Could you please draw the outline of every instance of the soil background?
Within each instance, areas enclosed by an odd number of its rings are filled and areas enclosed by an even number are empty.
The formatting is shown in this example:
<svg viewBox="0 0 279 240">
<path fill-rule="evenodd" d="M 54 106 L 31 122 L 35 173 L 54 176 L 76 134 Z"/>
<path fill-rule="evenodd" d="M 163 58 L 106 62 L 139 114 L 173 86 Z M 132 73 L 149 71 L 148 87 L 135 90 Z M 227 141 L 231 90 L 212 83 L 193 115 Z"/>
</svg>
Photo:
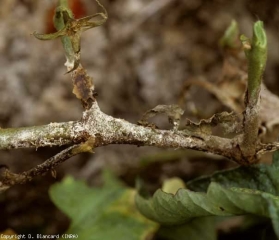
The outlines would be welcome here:
<svg viewBox="0 0 279 240">
<path fill-rule="evenodd" d="M 274 94 L 279 94 L 279 1 L 225 0 L 101 0 L 108 12 L 109 18 L 105 25 L 87 31 L 82 35 L 81 62 L 94 79 L 95 88 L 98 94 L 97 99 L 101 109 L 108 114 L 135 123 L 139 120 L 144 112 L 160 104 L 177 104 L 184 83 L 189 79 L 202 77 L 213 83 L 220 79 L 224 57 L 218 42 L 233 19 L 238 22 L 241 33 L 251 36 L 253 23 L 259 19 L 264 22 L 268 40 L 268 59 L 264 82 Z M 39 125 L 80 119 L 82 112 L 81 104 L 72 93 L 72 83 L 64 65 L 65 59 L 60 40 L 48 41 L 38 41 L 30 33 L 52 31 L 50 16 L 57 1 L 19 0 L 0 0 L 0 124 L 1 128 Z M 135 177 L 139 175 L 148 183 L 151 191 L 159 187 L 164 179 L 174 176 L 187 180 L 236 165 L 219 157 L 192 151 L 175 152 L 148 147 L 124 146 L 106 146 L 96 150 L 94 154 L 84 154 L 70 159 L 57 169 L 57 179 L 52 178 L 50 174 L 36 179 L 30 183 L 23 186 L 15 186 L 0 196 L 0 232 L 9 228 L 18 233 L 38 233 L 53 234 L 61 233 L 67 229 L 69 221 L 51 202 L 48 195 L 49 186 L 58 181 L 68 174 L 80 179 L 84 179 L 91 185 L 101 185 L 100 172 L 105 168 L 109 168 L 129 185 L 133 187 Z M 21 172 L 35 166 L 60 151 L 62 148 L 16 150 L 0 151 L 0 164 L 7 165 L 13 172 Z M 184 116 L 196 120 L 200 117 L 211 117 L 214 113 L 228 110 L 213 95 L 198 87 L 193 87 L 187 96 Z M 101 10 L 94 0 L 75 0 L 77 14 L 93 14 Z M 160 128 L 172 128 L 164 116 L 153 119 Z"/>
</svg>

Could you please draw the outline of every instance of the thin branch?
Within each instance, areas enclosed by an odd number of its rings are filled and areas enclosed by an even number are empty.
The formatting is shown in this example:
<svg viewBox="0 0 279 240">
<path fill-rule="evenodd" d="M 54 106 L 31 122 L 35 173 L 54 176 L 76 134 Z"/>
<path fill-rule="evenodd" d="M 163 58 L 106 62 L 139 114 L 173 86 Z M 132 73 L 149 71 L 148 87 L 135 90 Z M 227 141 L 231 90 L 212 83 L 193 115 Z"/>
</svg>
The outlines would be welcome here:
<svg viewBox="0 0 279 240">
<path fill-rule="evenodd" d="M 54 156 L 50 158 L 43 163 L 25 172 L 19 174 L 13 173 L 7 169 L 5 169 L 5 170 L 0 183 L 0 188 L 4 188 L 5 189 L 8 187 L 18 184 L 24 184 L 29 181 L 31 181 L 34 177 L 42 175 L 49 171 L 54 170 L 55 166 L 56 167 L 68 159 L 82 152 L 92 151 L 92 147 L 87 143 L 82 143 L 84 144 L 74 145 L 60 152 Z M 91 140 L 90 144 L 95 144 Z"/>
</svg>

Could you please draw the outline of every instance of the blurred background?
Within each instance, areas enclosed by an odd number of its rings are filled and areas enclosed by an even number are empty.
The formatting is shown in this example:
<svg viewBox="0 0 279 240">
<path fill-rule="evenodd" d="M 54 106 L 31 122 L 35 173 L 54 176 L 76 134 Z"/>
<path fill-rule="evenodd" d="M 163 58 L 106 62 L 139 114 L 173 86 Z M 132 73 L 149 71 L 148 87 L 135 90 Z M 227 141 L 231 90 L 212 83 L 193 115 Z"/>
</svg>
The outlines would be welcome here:
<svg viewBox="0 0 279 240">
<path fill-rule="evenodd" d="M 107 114 L 135 123 L 139 120 L 144 112 L 160 104 L 177 104 L 184 84 L 190 79 L 202 77 L 213 83 L 220 80 L 224 56 L 218 42 L 233 19 L 238 22 L 241 32 L 251 37 L 253 23 L 258 20 L 263 20 L 267 32 L 269 52 L 264 84 L 275 94 L 279 94 L 279 1 L 269 1 L 237 0 L 233 1 L 221 0 L 101 0 L 108 12 L 109 18 L 105 25 L 83 32 L 81 46 L 81 63 L 93 78 L 100 108 Z M 65 59 L 60 40 L 40 41 L 31 36 L 32 32 L 53 32 L 52 16 L 56 1 L 18 0 L 0 0 L 0 128 L 40 125 L 80 119 L 82 112 L 81 104 L 72 93 L 72 83 L 64 65 Z M 84 154 L 70 159 L 57 169 L 57 180 L 49 174 L 23 186 L 15 186 L 0 196 L 0 231 L 10 228 L 19 233 L 39 232 L 49 234 L 61 233 L 67 229 L 69 221 L 51 202 L 48 195 L 49 186 L 67 175 L 86 180 L 90 185 L 101 185 L 100 174 L 104 168 L 109 168 L 130 186 L 134 186 L 136 176 L 141 176 L 147 183 L 151 191 L 157 189 L 165 178 L 177 176 L 186 181 L 205 174 L 235 166 L 236 165 L 220 157 L 193 151 L 169 151 L 148 147 L 124 146 L 108 146 L 96 149 L 94 154 Z M 61 150 L 61 148 L 34 149 L 1 151 L 0 164 L 6 164 L 13 172 L 22 172 L 41 163 Z M 214 113 L 229 110 L 211 94 L 205 90 L 195 86 L 189 92 L 185 105 L 185 116 L 196 121 L 200 117 L 211 117 Z M 101 11 L 94 0 L 70 0 L 77 18 Z M 160 128 L 171 129 L 166 117 L 156 117 L 155 122 Z"/>
</svg>

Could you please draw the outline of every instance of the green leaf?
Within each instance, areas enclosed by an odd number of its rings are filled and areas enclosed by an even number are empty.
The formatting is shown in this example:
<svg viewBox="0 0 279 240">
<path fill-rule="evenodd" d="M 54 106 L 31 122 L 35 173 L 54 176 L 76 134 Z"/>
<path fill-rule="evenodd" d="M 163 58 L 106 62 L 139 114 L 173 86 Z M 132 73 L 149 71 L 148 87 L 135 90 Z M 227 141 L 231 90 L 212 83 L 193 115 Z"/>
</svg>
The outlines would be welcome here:
<svg viewBox="0 0 279 240">
<path fill-rule="evenodd" d="M 279 152 L 275 151 L 273 155 L 273 163 L 270 165 L 265 164 L 261 164 L 253 165 L 248 167 L 244 166 L 240 167 L 234 169 L 217 172 L 210 176 L 205 176 L 191 181 L 187 183 L 187 188 L 196 191 L 206 192 L 210 182 L 217 182 L 223 186 L 229 188 L 234 187 L 238 187 L 252 189 L 261 191 L 269 193 L 275 195 L 279 196 L 279 180 L 278 176 L 279 170 Z"/>
<path fill-rule="evenodd" d="M 278 201 L 271 196 L 267 195 L 263 196 L 265 197 L 269 204 L 268 207 L 269 213 L 271 217 L 274 230 L 278 238 L 279 236 L 279 206 Z"/>
<path fill-rule="evenodd" d="M 126 187 L 125 187 L 109 174 L 106 174 L 105 179 L 105 185 L 101 188 L 91 188 L 81 181 L 77 181 L 70 177 L 65 178 L 63 181 L 52 186 L 50 190 L 50 195 L 52 200 L 58 208 L 62 210 L 65 214 L 69 216 L 71 220 L 71 224 L 66 233 L 77 234 L 79 240 L 97 240 L 101 239 L 106 240 L 117 239 L 126 240 L 133 240 L 146 239 L 146 237 L 153 234 L 159 226 L 155 223 L 142 216 L 137 210 L 134 204 L 134 199 L 135 191 Z"/>
<path fill-rule="evenodd" d="M 162 226 L 159 230 L 158 235 L 162 237 L 163 239 L 168 240 L 177 240 L 186 239 L 185 236 L 187 236 L 187 240 L 199 240 L 203 239 L 210 240 L 216 240 L 217 238 L 217 233 L 215 229 L 215 221 L 214 217 L 203 217 L 205 218 L 201 218 L 195 219 L 187 223 L 187 224 L 171 226 Z"/>
<path fill-rule="evenodd" d="M 279 181 L 278 177 L 279 167 L 279 153 L 275 152 L 273 159 L 273 164 L 268 166 L 262 164 L 249 167 L 240 167 L 236 169 L 217 173 L 212 176 L 187 183 L 187 187 L 193 189 L 178 189 L 175 194 L 165 192 L 159 189 L 154 194 L 152 198 L 147 199 L 140 195 L 136 195 L 136 204 L 142 214 L 149 218 L 162 224 L 171 225 L 184 223 L 200 217 L 213 216 L 253 215 L 261 217 L 271 218 L 274 229 L 279 238 Z M 191 190 L 197 190 L 201 192 L 195 192 Z"/>
<path fill-rule="evenodd" d="M 219 184 L 215 183 L 210 183 L 207 193 L 194 192 L 186 189 L 179 189 L 175 195 L 163 192 L 162 190 L 157 190 L 151 199 L 145 199 L 138 195 L 136 197 L 136 203 L 141 212 L 147 217 L 163 224 L 180 224 L 188 221 L 194 218 L 209 216 L 227 216 L 249 214 L 253 214 L 266 217 L 269 217 L 268 205 L 267 201 L 262 195 L 263 193 L 248 189 L 238 188 L 232 188 L 230 189 L 223 187 Z M 275 201 L 279 201 L 278 197 Z"/>
</svg>

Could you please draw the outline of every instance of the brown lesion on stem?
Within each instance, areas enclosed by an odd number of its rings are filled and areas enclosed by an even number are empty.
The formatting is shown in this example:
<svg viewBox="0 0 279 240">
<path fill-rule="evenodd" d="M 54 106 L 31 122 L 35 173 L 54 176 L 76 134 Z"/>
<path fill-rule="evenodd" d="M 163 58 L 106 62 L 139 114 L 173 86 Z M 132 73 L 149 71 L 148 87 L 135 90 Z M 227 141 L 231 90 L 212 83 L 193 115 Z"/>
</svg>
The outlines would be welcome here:
<svg viewBox="0 0 279 240">
<path fill-rule="evenodd" d="M 94 89 L 93 78 L 89 76 L 84 68 L 83 68 L 80 63 L 79 66 L 72 72 L 71 73 L 73 84 L 73 92 L 78 99 L 80 99 L 82 104 L 84 108 L 88 110 L 92 106 L 92 102 L 95 100 L 94 95 Z"/>
</svg>

